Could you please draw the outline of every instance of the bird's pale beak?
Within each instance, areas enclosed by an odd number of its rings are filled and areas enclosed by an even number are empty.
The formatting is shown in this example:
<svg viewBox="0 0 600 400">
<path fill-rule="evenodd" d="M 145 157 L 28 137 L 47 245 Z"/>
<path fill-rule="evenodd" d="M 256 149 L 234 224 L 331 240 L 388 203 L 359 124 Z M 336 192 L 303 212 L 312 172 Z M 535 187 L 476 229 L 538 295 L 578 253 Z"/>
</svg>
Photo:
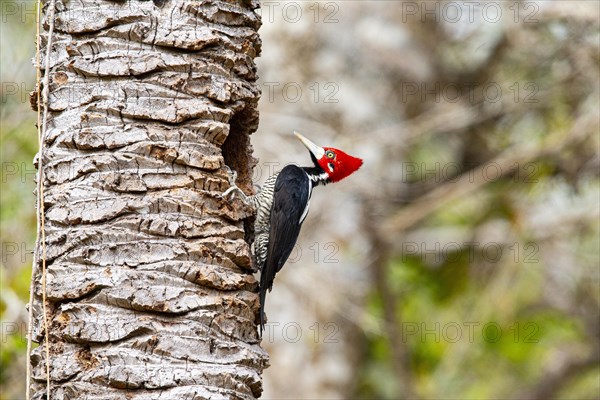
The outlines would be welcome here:
<svg viewBox="0 0 600 400">
<path fill-rule="evenodd" d="M 318 146 L 314 143 L 299 133 L 295 131 L 293 132 L 296 136 L 304 145 L 315 157 L 318 161 L 319 160 L 325 155 L 325 151 L 322 147 Z"/>
</svg>

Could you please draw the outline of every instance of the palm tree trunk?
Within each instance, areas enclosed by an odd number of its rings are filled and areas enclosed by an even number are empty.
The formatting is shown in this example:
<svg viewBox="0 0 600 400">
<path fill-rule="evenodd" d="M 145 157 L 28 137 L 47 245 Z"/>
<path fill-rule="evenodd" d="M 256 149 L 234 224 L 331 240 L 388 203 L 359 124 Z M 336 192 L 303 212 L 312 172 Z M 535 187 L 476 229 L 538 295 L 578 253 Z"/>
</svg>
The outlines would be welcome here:
<svg viewBox="0 0 600 400">
<path fill-rule="evenodd" d="M 260 50 L 258 0 L 239 0 L 235 2 L 166 0 L 143 1 L 57 0 L 49 70 L 49 112 L 42 150 L 38 160 L 43 187 L 47 280 L 45 288 L 49 343 L 45 343 L 41 262 L 35 264 L 32 339 L 40 343 L 31 356 L 33 379 L 30 389 L 34 399 L 45 398 L 47 380 L 45 346 L 49 345 L 50 394 L 52 399 L 141 399 L 256 398 L 262 393 L 261 371 L 267 366 L 267 355 L 259 346 L 255 323 L 258 306 L 250 252 L 245 241 L 244 220 L 251 210 L 230 206 L 218 195 L 228 187 L 226 165 L 238 172 L 238 185 L 249 190 L 253 163 L 249 137 L 258 125 L 257 102 L 260 94 L 254 61 Z M 41 46 L 45 49 L 50 21 L 44 20 Z M 37 249 L 38 260 L 44 255 Z"/>
</svg>

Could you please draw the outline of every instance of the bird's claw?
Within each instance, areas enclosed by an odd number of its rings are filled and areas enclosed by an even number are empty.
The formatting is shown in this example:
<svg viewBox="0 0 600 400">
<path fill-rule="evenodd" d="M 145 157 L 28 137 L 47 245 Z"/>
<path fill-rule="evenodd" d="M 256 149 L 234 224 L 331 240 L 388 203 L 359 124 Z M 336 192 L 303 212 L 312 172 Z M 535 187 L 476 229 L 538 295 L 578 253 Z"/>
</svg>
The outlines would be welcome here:
<svg viewBox="0 0 600 400">
<path fill-rule="evenodd" d="M 221 197 L 229 200 L 230 201 L 234 199 L 237 193 L 243 200 L 247 199 L 245 193 L 236 185 L 237 173 L 236 171 L 228 167 L 230 166 L 225 166 L 226 172 L 227 170 L 228 179 L 230 186 L 226 191 L 221 194 Z"/>
<path fill-rule="evenodd" d="M 229 200 L 233 200 L 235 197 L 235 192 L 240 190 L 234 183 L 231 187 L 221 194 L 221 197 L 227 199 L 229 196 Z"/>
<path fill-rule="evenodd" d="M 236 186 L 235 182 L 237 179 L 237 173 L 236 171 L 231 169 L 229 166 L 225 165 L 225 168 L 227 172 L 229 184 L 233 187 Z"/>
</svg>

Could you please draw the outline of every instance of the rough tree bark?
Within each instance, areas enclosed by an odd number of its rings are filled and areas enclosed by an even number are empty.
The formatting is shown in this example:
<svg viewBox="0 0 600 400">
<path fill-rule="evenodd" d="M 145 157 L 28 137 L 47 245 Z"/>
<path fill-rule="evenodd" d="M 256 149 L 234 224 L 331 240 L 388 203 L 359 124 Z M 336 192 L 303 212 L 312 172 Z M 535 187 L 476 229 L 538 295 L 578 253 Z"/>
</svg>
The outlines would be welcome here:
<svg viewBox="0 0 600 400">
<path fill-rule="evenodd" d="M 41 156 L 44 188 L 51 395 L 52 399 L 139 399 L 256 398 L 262 392 L 261 374 L 269 359 L 258 343 L 255 326 L 258 303 L 249 248 L 245 240 L 244 221 L 252 212 L 238 204 L 233 208 L 218 195 L 228 187 L 226 165 L 238 172 L 238 185 L 251 191 L 250 172 L 254 162 L 248 137 L 258 125 L 257 102 L 260 94 L 254 61 L 260 50 L 258 0 L 216 1 L 143 1 L 57 0 L 53 41 L 49 74 L 49 120 Z M 44 327 L 41 300 L 41 265 L 35 266 L 33 340 L 41 343 L 32 354 L 33 383 L 30 388 L 34 399 L 45 398 L 46 383 Z M 49 21 L 44 20 L 41 46 L 45 49 Z"/>
</svg>

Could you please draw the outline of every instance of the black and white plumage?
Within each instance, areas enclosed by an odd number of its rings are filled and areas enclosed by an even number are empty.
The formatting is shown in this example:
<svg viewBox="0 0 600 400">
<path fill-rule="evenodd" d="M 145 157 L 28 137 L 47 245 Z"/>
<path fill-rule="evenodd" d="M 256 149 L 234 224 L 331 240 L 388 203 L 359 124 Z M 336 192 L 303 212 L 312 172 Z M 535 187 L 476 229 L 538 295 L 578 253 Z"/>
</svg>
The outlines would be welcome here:
<svg viewBox="0 0 600 400">
<path fill-rule="evenodd" d="M 327 183 L 329 177 L 319 168 L 304 168 L 294 165 L 287 165 L 278 173 L 271 176 L 266 180 L 259 193 L 252 196 L 241 196 L 244 200 L 256 209 L 255 230 L 255 238 L 252 248 L 256 265 L 261 272 L 260 281 L 260 319 L 261 333 L 264 328 L 264 309 L 267 290 L 271 290 L 275 276 L 281 269 L 289 257 L 297 241 L 301 227 L 308 213 L 313 188 L 318 185 Z"/>
<path fill-rule="evenodd" d="M 314 167 L 301 167 L 294 165 L 287 165 L 281 171 L 269 177 L 257 195 L 247 196 L 232 182 L 232 187 L 223 194 L 225 197 L 234 192 L 238 193 L 245 202 L 250 204 L 256 209 L 255 230 L 255 238 L 252 248 L 256 265 L 261 270 L 260 285 L 260 335 L 264 329 L 265 321 L 264 312 L 266 293 L 271 290 L 275 276 L 282 268 L 293 250 L 299 235 L 301 227 L 308 213 L 312 191 L 314 187 L 343 179 L 360 167 L 363 161 L 336 149 L 319 147 L 296 132 L 296 135 L 310 151 Z"/>
<path fill-rule="evenodd" d="M 261 332 L 264 326 L 264 309 L 267 290 L 271 290 L 275 276 L 282 268 L 292 251 L 298 238 L 302 224 L 307 216 L 313 187 L 320 182 L 326 183 L 318 180 L 313 183 L 314 178 L 310 177 L 306 170 L 295 165 L 287 165 L 277 176 L 272 197 L 271 211 L 268 224 L 268 242 L 265 260 L 261 266 L 260 289 L 260 318 Z"/>
</svg>

